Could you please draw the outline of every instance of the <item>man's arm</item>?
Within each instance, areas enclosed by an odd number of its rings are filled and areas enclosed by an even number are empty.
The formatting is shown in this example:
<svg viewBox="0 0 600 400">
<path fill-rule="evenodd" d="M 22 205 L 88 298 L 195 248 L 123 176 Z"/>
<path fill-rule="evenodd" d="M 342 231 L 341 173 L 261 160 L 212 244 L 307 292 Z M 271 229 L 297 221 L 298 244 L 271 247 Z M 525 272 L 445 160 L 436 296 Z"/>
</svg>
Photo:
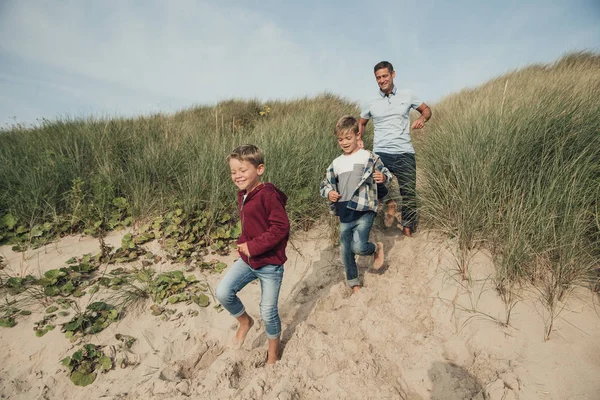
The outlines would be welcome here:
<svg viewBox="0 0 600 400">
<path fill-rule="evenodd" d="M 369 121 L 368 119 L 360 118 L 359 121 L 359 127 L 358 138 L 359 136 L 358 143 L 360 149 L 364 148 L 364 144 L 363 137 L 366 127 Z"/>
<path fill-rule="evenodd" d="M 362 138 L 365 131 L 367 125 L 369 121 L 369 119 L 360 118 L 359 121 L 359 130 L 358 135 Z"/>
<path fill-rule="evenodd" d="M 411 128 L 414 129 L 420 129 L 424 127 L 425 122 L 427 122 L 431 117 L 432 113 L 430 108 L 427 104 L 423 103 L 417 108 L 417 111 L 422 115 L 412 124 Z M 360 123 L 359 125 L 359 131 L 360 129 Z"/>
</svg>

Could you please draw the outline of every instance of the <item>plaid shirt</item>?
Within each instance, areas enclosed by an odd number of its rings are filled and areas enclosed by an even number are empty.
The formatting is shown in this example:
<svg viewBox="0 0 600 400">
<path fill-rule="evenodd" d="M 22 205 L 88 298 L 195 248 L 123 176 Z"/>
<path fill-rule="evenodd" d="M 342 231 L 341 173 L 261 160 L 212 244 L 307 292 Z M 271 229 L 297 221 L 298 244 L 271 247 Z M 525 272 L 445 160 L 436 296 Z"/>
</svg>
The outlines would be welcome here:
<svg viewBox="0 0 600 400">
<path fill-rule="evenodd" d="M 359 184 L 354 193 L 347 206 L 350 209 L 358 211 L 377 211 L 377 185 L 373 177 L 373 172 L 376 170 L 382 172 L 386 177 L 385 185 L 388 185 L 392 181 L 393 176 L 390 172 L 384 165 L 379 156 L 370 151 L 370 155 Z M 338 179 L 334 171 L 332 162 L 328 168 L 325 179 L 320 183 L 320 193 L 322 197 L 327 198 L 330 191 L 334 190 L 339 193 L 338 186 Z M 337 216 L 335 203 L 330 201 L 329 204 L 331 213 Z"/>
</svg>

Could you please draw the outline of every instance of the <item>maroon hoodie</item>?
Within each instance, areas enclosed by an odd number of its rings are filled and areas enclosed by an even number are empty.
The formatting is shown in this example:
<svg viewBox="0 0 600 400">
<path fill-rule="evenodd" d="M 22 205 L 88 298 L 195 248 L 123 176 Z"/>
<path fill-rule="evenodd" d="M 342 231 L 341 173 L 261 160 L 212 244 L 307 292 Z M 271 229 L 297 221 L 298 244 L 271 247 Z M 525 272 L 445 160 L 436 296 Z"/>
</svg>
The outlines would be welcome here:
<svg viewBox="0 0 600 400">
<path fill-rule="evenodd" d="M 277 265 L 283 265 L 287 259 L 285 254 L 285 250 L 289 236 L 290 224 L 285 209 L 287 196 L 272 184 L 261 182 L 258 187 L 251 191 L 244 200 L 245 191 L 238 191 L 238 206 L 242 228 L 242 232 L 238 240 L 238 244 L 247 243 L 251 258 L 241 254 L 241 258 L 254 269 L 270 264 Z"/>
</svg>

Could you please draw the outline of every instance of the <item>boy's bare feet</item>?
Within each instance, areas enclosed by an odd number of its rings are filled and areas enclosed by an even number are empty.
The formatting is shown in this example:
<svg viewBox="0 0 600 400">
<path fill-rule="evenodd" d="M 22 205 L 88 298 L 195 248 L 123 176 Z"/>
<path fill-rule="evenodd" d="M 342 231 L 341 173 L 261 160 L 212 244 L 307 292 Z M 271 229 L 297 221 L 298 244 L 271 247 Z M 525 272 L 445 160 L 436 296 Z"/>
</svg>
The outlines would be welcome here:
<svg viewBox="0 0 600 400">
<path fill-rule="evenodd" d="M 357 293 L 361 288 L 361 286 L 359 285 L 354 286 L 352 287 L 352 291 L 353 293 Z"/>
<path fill-rule="evenodd" d="M 378 270 L 383 266 L 384 262 L 384 250 L 383 243 L 381 242 L 377 242 L 376 245 L 376 249 L 374 255 L 373 268 L 377 270 Z"/>
<path fill-rule="evenodd" d="M 410 227 L 404 227 L 401 225 L 399 225 L 398 228 L 401 228 L 403 230 L 403 234 L 408 237 L 412 237 L 412 231 Z"/>
<path fill-rule="evenodd" d="M 236 347 L 241 347 L 250 329 L 254 325 L 254 320 L 245 312 L 241 316 L 237 317 L 239 324 L 235 337 L 233 340 L 233 345 Z"/>
<path fill-rule="evenodd" d="M 388 228 L 392 227 L 395 221 L 396 215 L 396 211 L 397 207 L 396 203 L 392 200 L 386 203 L 388 207 L 384 216 L 384 225 L 387 229 Z"/>
<path fill-rule="evenodd" d="M 270 365 L 274 364 L 278 361 L 279 357 L 279 350 L 280 338 L 275 338 L 277 339 L 268 339 L 268 349 L 266 365 Z"/>
</svg>

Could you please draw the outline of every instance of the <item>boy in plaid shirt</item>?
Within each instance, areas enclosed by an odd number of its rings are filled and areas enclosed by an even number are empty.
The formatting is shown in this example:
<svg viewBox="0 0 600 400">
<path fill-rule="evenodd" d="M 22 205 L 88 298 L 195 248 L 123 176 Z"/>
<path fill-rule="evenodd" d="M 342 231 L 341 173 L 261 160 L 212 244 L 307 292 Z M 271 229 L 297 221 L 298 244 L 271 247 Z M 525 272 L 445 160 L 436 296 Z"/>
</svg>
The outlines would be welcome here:
<svg viewBox="0 0 600 400">
<path fill-rule="evenodd" d="M 335 127 L 335 133 L 343 154 L 336 158 L 328 168 L 325 179 L 321 182 L 320 189 L 321 195 L 329 200 L 332 212 L 340 218 L 340 232 L 341 254 L 346 272 L 347 285 L 356 293 L 361 287 L 358 275 L 358 270 L 355 259 L 355 255 L 374 255 L 373 268 L 380 269 L 384 262 L 384 251 L 382 242 L 373 243 L 368 241 L 369 235 L 377 209 L 377 184 L 391 182 L 392 176 L 390 172 L 383 164 L 377 155 L 364 149 L 359 148 L 359 128 L 357 119 L 348 115 L 340 118 Z"/>
</svg>

